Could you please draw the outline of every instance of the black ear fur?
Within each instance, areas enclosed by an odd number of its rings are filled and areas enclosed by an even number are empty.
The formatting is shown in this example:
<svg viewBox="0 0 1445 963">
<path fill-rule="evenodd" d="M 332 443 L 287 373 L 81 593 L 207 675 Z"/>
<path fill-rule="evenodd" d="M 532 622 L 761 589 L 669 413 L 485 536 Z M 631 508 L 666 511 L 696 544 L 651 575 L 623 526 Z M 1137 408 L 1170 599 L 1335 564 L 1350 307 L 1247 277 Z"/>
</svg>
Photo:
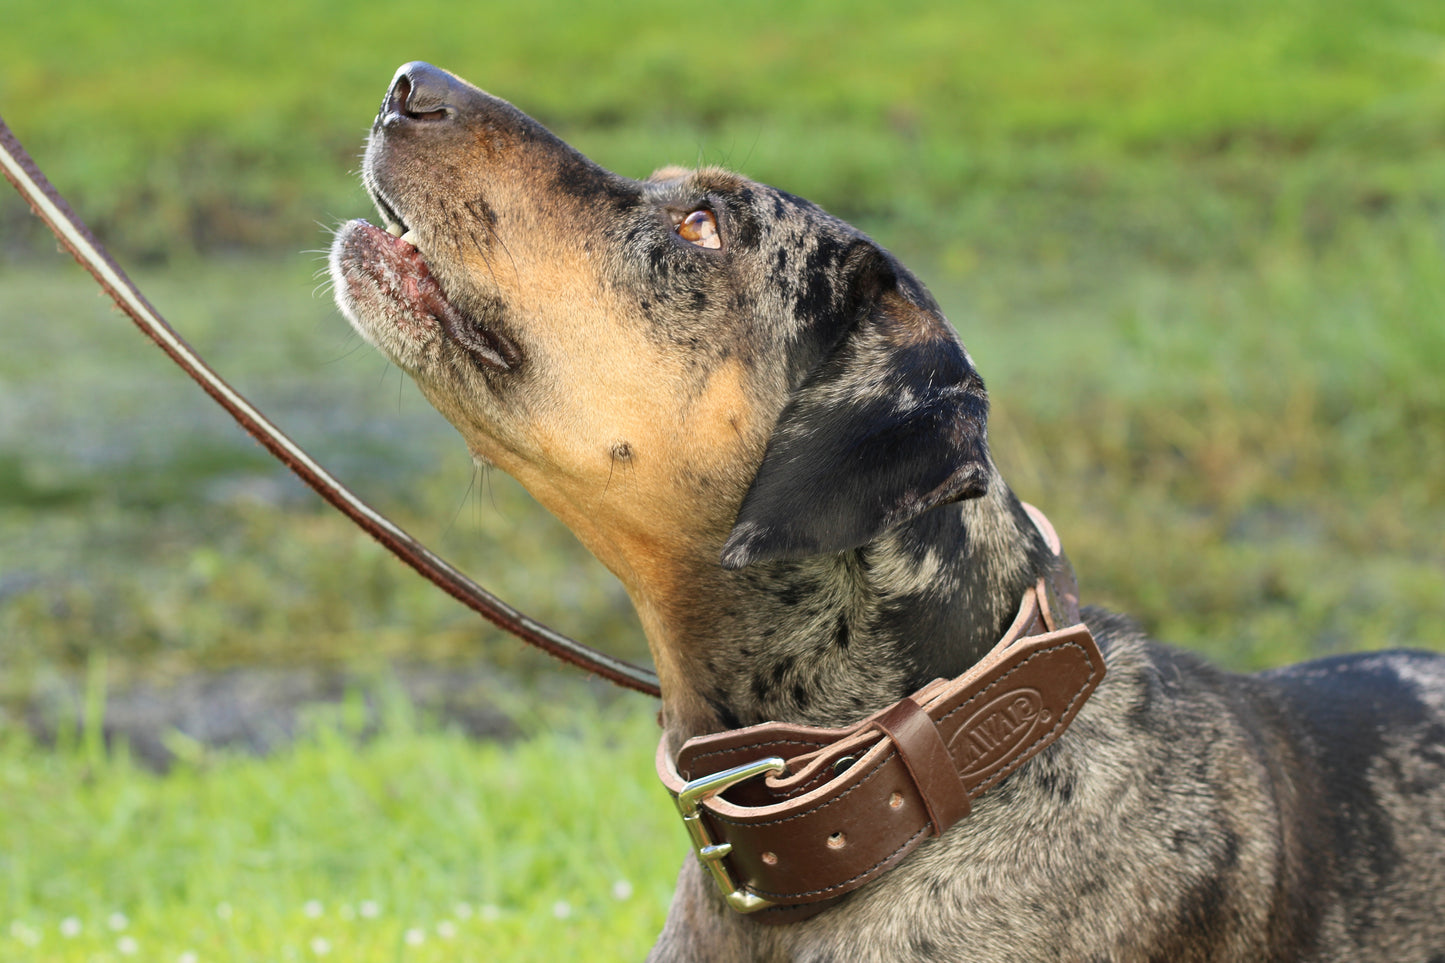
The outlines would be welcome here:
<svg viewBox="0 0 1445 963">
<path fill-rule="evenodd" d="M 983 383 L 947 322 L 932 307 L 923 307 L 905 295 L 889 274 L 888 282 L 868 297 L 854 326 L 802 383 L 782 412 L 720 558 L 724 568 L 735 569 L 760 561 L 799 558 L 857 548 L 898 524 L 945 503 L 984 494 L 990 473 L 986 434 L 987 400 Z"/>
</svg>

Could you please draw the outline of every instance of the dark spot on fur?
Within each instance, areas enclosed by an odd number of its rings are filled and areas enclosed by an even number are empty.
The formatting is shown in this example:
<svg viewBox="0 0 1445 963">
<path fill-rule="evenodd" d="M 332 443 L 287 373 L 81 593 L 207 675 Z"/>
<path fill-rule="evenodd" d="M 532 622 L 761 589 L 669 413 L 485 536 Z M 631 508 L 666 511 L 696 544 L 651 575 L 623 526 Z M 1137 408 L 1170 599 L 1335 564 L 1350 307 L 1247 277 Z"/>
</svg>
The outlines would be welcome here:
<svg viewBox="0 0 1445 963">
<path fill-rule="evenodd" d="M 799 605 L 811 592 L 813 587 L 809 584 L 788 582 L 784 584 L 778 591 L 776 597 L 783 606 L 793 607 Z"/>
<path fill-rule="evenodd" d="M 733 710 L 729 707 L 725 695 L 719 691 L 715 690 L 705 697 L 709 705 L 715 713 L 723 727 L 729 729 L 742 728 L 742 722 Z"/>
<path fill-rule="evenodd" d="M 561 197 L 594 199 L 609 206 L 615 213 L 635 204 L 641 197 L 641 188 L 578 156 L 577 162 L 560 164 L 555 170 L 552 189 L 555 195 Z"/>
<path fill-rule="evenodd" d="M 931 960 L 940 959 L 940 949 L 932 940 L 922 936 L 912 935 L 909 941 L 909 945 L 912 952 L 917 958 Z"/>
<path fill-rule="evenodd" d="M 1423 730 L 1433 724 L 1433 717 L 1411 686 L 1403 683 L 1396 668 L 1373 655 L 1328 658 L 1257 676 L 1282 698 L 1283 722 L 1296 730 L 1296 743 L 1313 751 L 1307 761 L 1319 774 L 1318 784 L 1327 795 L 1319 801 L 1320 811 L 1330 815 L 1323 828 L 1333 838 L 1320 843 L 1355 871 L 1342 874 L 1343 888 L 1348 899 L 1369 899 L 1379 880 L 1390 878 L 1401 860 L 1393 820 L 1369 782 L 1368 774 L 1379 771 L 1379 762 L 1388 756 L 1387 733 Z"/>
<path fill-rule="evenodd" d="M 498 222 L 498 218 L 494 209 L 487 203 L 483 197 L 479 196 L 467 201 L 465 205 L 467 209 L 478 222 L 489 229 L 494 228 Z"/>
<path fill-rule="evenodd" d="M 801 711 L 806 711 L 812 702 L 812 695 L 808 688 L 801 682 L 796 682 L 792 687 L 791 694 L 796 708 Z"/>
<path fill-rule="evenodd" d="M 835 633 L 834 642 L 834 647 L 845 651 L 850 646 L 850 632 L 848 623 L 846 617 L 840 615 Z"/>
<path fill-rule="evenodd" d="M 771 691 L 767 677 L 764 674 L 760 673 L 753 676 L 750 683 L 750 687 L 753 699 L 756 703 L 761 703 L 765 701 Z"/>
<path fill-rule="evenodd" d="M 750 206 L 738 206 L 731 210 L 728 225 L 731 230 L 727 239 L 730 247 L 749 250 L 757 246 L 762 232 L 757 218 Z M 743 198 L 745 202 L 751 198 L 751 191 L 745 191 Z"/>
<path fill-rule="evenodd" d="M 838 284 L 837 267 L 842 259 L 845 248 L 839 241 L 824 236 L 816 240 L 814 248 L 806 255 L 800 273 L 804 282 L 796 300 L 795 313 L 804 328 L 815 329 L 824 321 L 835 317 L 835 299 Z"/>
<path fill-rule="evenodd" d="M 1182 961 L 1203 959 L 1208 947 L 1218 945 L 1223 930 L 1231 925 L 1225 879 L 1210 876 L 1182 897 L 1176 908 L 1176 923 L 1170 930 L 1171 945 L 1151 954 L 1149 963 L 1178 963 Z"/>
<path fill-rule="evenodd" d="M 1238 834 L 1226 826 L 1222 831 L 1221 837 L 1222 847 L 1219 857 L 1218 865 L 1225 869 L 1232 869 L 1238 865 L 1241 844 Z"/>
<path fill-rule="evenodd" d="M 1062 803 L 1067 803 L 1072 800 L 1074 793 L 1074 785 L 1071 779 L 1055 770 L 1039 767 L 1040 770 L 1037 777 L 1040 788 L 1049 793 Z"/>
</svg>

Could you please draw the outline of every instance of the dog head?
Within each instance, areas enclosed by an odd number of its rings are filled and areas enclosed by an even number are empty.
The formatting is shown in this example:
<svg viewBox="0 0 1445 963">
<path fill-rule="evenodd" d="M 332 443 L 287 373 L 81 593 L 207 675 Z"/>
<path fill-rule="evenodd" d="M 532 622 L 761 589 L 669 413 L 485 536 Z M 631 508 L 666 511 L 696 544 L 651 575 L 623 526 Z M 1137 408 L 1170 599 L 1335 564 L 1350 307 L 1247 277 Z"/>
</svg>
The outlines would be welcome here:
<svg viewBox="0 0 1445 963">
<path fill-rule="evenodd" d="M 629 586 L 655 603 L 681 590 L 677 573 L 741 568 L 761 562 L 845 551 L 943 503 L 982 494 L 990 482 L 983 383 L 929 294 L 894 258 L 857 230 L 798 197 L 718 169 L 665 169 L 640 182 L 605 171 L 511 106 L 432 66 L 413 63 L 399 69 L 370 133 L 363 176 L 387 229 L 353 220 L 337 233 L 331 259 L 339 305 L 359 332 L 414 378 L 426 396 L 461 432 L 474 455 L 513 474 Z"/>
</svg>

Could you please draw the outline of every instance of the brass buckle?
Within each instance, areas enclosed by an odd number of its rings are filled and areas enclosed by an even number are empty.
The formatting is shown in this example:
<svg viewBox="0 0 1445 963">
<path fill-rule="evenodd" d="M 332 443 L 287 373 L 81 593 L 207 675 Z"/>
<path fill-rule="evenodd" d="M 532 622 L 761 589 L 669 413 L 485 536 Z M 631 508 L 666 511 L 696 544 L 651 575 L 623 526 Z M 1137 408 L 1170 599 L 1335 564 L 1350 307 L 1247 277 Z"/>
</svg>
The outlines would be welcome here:
<svg viewBox="0 0 1445 963">
<path fill-rule="evenodd" d="M 730 843 L 713 841 L 702 819 L 701 803 L 736 784 L 761 775 L 785 772 L 787 767 L 784 758 L 773 756 L 687 782 L 674 799 L 690 837 L 697 857 L 710 871 L 719 889 L 731 908 L 740 913 L 750 913 L 772 906 L 771 902 L 736 885 L 723 861 L 733 848 Z"/>
</svg>

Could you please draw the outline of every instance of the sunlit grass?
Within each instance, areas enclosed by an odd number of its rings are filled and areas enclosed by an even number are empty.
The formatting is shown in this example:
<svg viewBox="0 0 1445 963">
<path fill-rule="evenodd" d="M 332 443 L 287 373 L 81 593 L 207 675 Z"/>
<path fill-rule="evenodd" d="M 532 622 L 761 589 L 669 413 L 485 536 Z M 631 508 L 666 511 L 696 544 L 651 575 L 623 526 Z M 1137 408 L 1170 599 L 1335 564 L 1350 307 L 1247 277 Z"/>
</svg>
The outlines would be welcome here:
<svg viewBox="0 0 1445 963">
<path fill-rule="evenodd" d="M 0 792 L 6 800 L 0 827 L 0 959 L 19 961 L 145 960 L 150 961 L 333 960 L 610 960 L 642 957 L 657 932 L 686 843 L 664 794 L 648 775 L 656 726 L 642 700 L 610 713 L 569 710 L 561 732 L 540 732 L 515 744 L 481 744 L 394 713 L 381 733 L 358 741 L 358 707 L 317 723 L 311 736 L 267 760 L 203 753 L 161 777 L 134 766 L 124 752 L 108 755 L 84 743 L 43 751 L 12 731 L 0 738 Z"/>
<path fill-rule="evenodd" d="M 256 4 L 202 17 L 174 0 L 58 7 L 40 0 L 10 2 L 0 43 L 0 111 L 108 238 L 139 254 L 177 256 L 200 245 L 282 243 L 366 207 L 348 172 L 390 73 L 405 60 L 424 59 L 449 67 L 527 109 L 607 166 L 637 177 L 664 163 L 723 163 L 818 201 L 850 218 L 882 214 L 947 235 L 983 216 L 1021 218 L 1035 231 L 1106 214 L 1149 226 L 1148 207 L 1162 200 L 1208 212 L 1245 196 L 1270 219 L 1313 204 L 1356 206 L 1443 184 L 1437 158 L 1445 127 L 1445 15 L 1439 5 L 1405 0 L 1153 3 L 1140 0 L 874 4 L 858 0 L 790 5 L 785 14 L 766 0 L 742 0 L 708 13 L 660 0 L 458 4 L 453 2 Z M 1186 192 L 1174 190 L 1177 164 L 1191 168 Z"/>
</svg>

